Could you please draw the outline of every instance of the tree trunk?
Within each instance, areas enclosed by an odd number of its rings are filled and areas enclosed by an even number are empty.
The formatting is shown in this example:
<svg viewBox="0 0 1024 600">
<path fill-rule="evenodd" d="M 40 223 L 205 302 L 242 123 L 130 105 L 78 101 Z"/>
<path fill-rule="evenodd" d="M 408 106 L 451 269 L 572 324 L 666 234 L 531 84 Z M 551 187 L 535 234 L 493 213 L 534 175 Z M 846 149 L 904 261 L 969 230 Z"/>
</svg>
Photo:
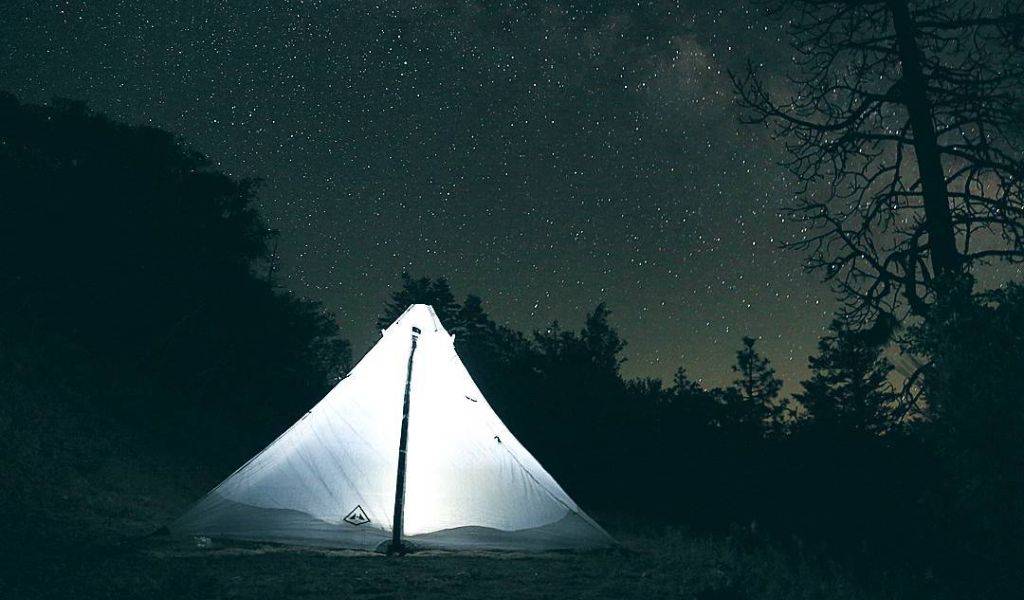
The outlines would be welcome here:
<svg viewBox="0 0 1024 600">
<path fill-rule="evenodd" d="M 915 152 L 921 179 L 926 229 L 933 273 L 939 277 L 957 272 L 961 265 L 961 256 L 957 248 L 953 227 L 947 187 L 933 119 L 932 106 L 927 94 L 927 83 L 922 68 L 921 53 L 915 38 L 915 25 L 910 14 L 907 0 L 887 0 L 892 15 L 896 43 L 902 69 L 901 98 L 907 109 L 913 134 Z"/>
</svg>

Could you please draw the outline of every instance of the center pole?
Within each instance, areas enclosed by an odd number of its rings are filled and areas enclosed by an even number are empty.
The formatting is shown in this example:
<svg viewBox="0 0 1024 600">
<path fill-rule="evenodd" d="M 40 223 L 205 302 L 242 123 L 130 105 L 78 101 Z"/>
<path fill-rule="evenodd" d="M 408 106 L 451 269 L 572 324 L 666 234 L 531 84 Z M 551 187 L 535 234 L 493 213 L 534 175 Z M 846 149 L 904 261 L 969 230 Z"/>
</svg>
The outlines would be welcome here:
<svg viewBox="0 0 1024 600">
<path fill-rule="evenodd" d="M 412 327 L 412 342 L 407 369 L 407 376 L 404 394 L 403 410 L 398 461 L 392 540 L 387 552 L 388 555 L 405 554 L 401 538 L 403 528 L 407 453 L 408 431 L 410 401 L 411 379 L 414 355 L 417 347 L 418 335 L 422 332 L 418 327 Z"/>
</svg>

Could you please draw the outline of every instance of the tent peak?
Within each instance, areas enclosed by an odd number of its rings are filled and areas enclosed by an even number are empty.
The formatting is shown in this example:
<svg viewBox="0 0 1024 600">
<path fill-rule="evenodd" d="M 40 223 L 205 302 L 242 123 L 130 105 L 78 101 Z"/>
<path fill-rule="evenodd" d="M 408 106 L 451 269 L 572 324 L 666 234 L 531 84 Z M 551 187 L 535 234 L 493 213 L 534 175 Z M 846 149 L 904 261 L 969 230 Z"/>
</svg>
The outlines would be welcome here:
<svg viewBox="0 0 1024 600">
<path fill-rule="evenodd" d="M 411 304 L 384 332 L 399 331 L 407 333 L 415 328 L 420 331 L 417 333 L 427 334 L 437 332 L 448 334 L 438 318 L 436 313 L 431 305 L 425 304 Z"/>
</svg>

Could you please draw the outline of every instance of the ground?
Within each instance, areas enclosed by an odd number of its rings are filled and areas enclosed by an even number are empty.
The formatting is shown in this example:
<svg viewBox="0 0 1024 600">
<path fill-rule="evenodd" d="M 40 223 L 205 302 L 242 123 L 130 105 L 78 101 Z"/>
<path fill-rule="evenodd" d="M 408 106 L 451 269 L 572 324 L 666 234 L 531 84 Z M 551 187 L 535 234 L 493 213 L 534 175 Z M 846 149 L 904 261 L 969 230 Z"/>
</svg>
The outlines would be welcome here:
<svg viewBox="0 0 1024 600">
<path fill-rule="evenodd" d="M 152 536 L 42 542 L 15 553 L 0 572 L 0 598 L 300 598 L 433 599 L 484 598 L 488 599 L 599 598 L 680 598 L 701 600 L 827 598 L 879 598 L 856 587 L 842 575 L 824 566 L 811 566 L 787 553 L 748 547 L 735 540 L 688 535 L 673 528 L 622 537 L 623 547 L 599 553 L 457 553 L 429 552 L 393 557 L 361 552 L 236 543 L 214 540 Z"/>
</svg>

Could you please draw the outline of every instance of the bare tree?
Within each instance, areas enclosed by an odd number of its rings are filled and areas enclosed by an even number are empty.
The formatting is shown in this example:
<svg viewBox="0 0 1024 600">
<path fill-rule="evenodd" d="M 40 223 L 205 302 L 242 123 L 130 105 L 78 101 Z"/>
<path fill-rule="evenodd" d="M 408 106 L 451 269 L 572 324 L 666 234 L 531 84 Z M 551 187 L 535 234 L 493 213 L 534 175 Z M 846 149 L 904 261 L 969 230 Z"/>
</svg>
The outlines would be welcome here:
<svg viewBox="0 0 1024 600">
<path fill-rule="evenodd" d="M 789 18 L 797 73 L 790 76 L 781 93 L 752 63 L 744 74 L 731 74 L 746 123 L 767 125 L 786 142 L 786 165 L 800 182 L 797 199 L 789 207 L 790 215 L 806 227 L 804 237 L 790 246 L 807 253 L 809 269 L 822 271 L 841 293 L 851 311 L 866 319 L 909 311 L 923 316 L 942 288 L 938 281 L 997 262 L 1024 263 L 1024 144 L 1022 98 L 1024 86 L 1024 0 L 974 2 L 967 0 L 781 0 L 766 7 Z"/>
</svg>

